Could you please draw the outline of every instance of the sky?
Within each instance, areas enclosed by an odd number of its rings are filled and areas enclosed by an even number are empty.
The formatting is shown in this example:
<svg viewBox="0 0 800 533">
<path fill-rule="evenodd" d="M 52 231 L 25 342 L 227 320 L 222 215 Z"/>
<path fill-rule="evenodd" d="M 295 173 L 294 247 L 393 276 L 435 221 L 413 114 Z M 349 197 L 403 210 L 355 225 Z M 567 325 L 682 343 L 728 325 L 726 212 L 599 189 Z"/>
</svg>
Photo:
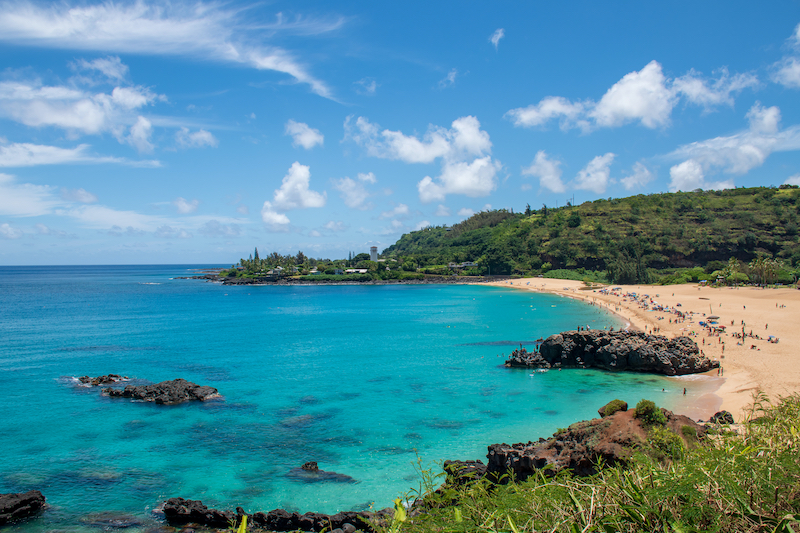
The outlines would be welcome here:
<svg viewBox="0 0 800 533">
<path fill-rule="evenodd" d="M 703 189 L 800 184 L 800 2 L 750 2 L 418 2 L 275 2 L 33 1 L 0 2 L 0 265 L 234 263 L 254 250 L 334 259 L 392 245 L 405 233 L 429 226 L 452 225 L 482 210 L 552 207 L 604 198 Z"/>
</svg>

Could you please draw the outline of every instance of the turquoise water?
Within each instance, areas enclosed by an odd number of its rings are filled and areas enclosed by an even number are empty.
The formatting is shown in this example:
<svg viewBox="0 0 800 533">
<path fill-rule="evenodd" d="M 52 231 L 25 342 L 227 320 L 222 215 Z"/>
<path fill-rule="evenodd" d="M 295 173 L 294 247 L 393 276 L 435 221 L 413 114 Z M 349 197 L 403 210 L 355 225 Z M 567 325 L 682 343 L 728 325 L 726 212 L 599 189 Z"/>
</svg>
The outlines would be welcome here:
<svg viewBox="0 0 800 533">
<path fill-rule="evenodd" d="M 419 484 L 413 465 L 418 455 L 426 466 L 447 459 L 484 459 L 489 443 L 532 441 L 580 419 L 596 416 L 596 409 L 614 397 L 633 403 L 677 385 L 662 377 L 574 370 L 533 374 L 501 367 L 505 356 L 518 344 L 587 323 L 594 328 L 620 325 L 617 317 L 567 298 L 499 288 L 461 285 L 369 286 L 232 287 L 173 277 L 192 274 L 187 266 L 140 266 L 132 267 L 0 267 L 0 406 L 3 444 L 0 448 L 0 493 L 41 489 L 52 507 L 42 519 L 25 526 L 28 530 L 68 528 L 87 514 L 111 510 L 145 516 L 164 499 L 178 495 L 230 510 L 239 504 L 250 512 L 275 508 L 327 512 L 388 506 L 393 498 Z M 179 377 L 218 388 L 225 400 L 168 406 L 109 399 L 94 389 L 76 387 L 72 377 L 109 373 L 155 382 Z M 291 469 L 313 460 L 323 469 L 351 476 L 356 483 L 307 483 L 287 476 Z"/>
</svg>

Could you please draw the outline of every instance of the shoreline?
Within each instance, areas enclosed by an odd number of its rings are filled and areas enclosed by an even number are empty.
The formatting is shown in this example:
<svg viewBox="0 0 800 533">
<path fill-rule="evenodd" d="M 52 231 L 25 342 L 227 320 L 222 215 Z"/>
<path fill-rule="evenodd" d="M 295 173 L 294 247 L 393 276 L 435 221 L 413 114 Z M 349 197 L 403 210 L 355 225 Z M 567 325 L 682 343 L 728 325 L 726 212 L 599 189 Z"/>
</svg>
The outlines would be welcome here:
<svg viewBox="0 0 800 533">
<path fill-rule="evenodd" d="M 765 289 L 753 287 L 717 288 L 692 284 L 663 286 L 631 285 L 614 285 L 621 290 L 604 294 L 599 290 L 611 287 L 597 286 L 587 291 L 583 282 L 544 278 L 526 278 L 477 284 L 554 294 L 579 300 L 592 305 L 600 305 L 626 322 L 630 327 L 671 337 L 690 334 L 709 358 L 719 360 L 723 369 L 717 387 L 691 387 L 699 393 L 677 404 L 686 412 L 702 412 L 705 418 L 720 410 L 729 410 L 737 421 L 747 415 L 755 392 L 763 390 L 774 403 L 782 396 L 800 392 L 800 362 L 795 360 L 793 347 L 800 343 L 800 332 L 793 323 L 790 309 L 800 308 L 800 291 L 792 288 Z M 649 294 L 651 299 L 661 305 L 675 309 L 679 306 L 683 312 L 694 312 L 693 318 L 680 321 L 673 320 L 676 315 L 646 308 L 638 301 L 624 297 L 628 293 Z M 697 323 L 712 313 L 720 317 L 718 323 L 730 329 L 712 337 Z M 743 325 L 747 336 L 744 340 L 733 336 Z M 696 375 L 707 376 L 717 382 L 717 372 Z M 768 342 L 769 335 L 777 336 L 779 343 Z"/>
</svg>

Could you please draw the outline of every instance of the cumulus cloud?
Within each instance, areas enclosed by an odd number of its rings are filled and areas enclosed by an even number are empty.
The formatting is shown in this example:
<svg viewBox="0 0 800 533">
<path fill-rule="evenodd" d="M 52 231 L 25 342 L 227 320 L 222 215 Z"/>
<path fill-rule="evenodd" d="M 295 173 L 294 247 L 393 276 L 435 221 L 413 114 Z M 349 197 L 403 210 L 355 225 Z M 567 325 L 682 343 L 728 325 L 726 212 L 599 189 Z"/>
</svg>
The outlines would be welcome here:
<svg viewBox="0 0 800 533">
<path fill-rule="evenodd" d="M 85 203 L 93 203 L 98 201 L 98 197 L 82 188 L 78 189 L 71 189 L 61 188 L 60 195 L 62 199 L 72 202 Z"/>
<path fill-rule="evenodd" d="M 0 215 L 23 217 L 33 217 L 48 214 L 64 203 L 55 196 L 55 187 L 22 183 L 17 183 L 14 176 L 0 173 Z"/>
<path fill-rule="evenodd" d="M 218 140 L 209 132 L 203 129 L 199 129 L 198 131 L 192 132 L 187 127 L 181 127 L 179 131 L 175 134 L 176 141 L 179 146 L 186 148 L 217 147 L 218 145 Z"/>
<path fill-rule="evenodd" d="M 150 141 L 150 137 L 152 133 L 152 125 L 149 120 L 141 116 L 139 116 L 136 123 L 131 127 L 128 135 L 124 137 L 124 141 L 137 149 L 138 152 L 148 153 L 153 151 L 154 146 Z"/>
<path fill-rule="evenodd" d="M 154 233 L 155 236 L 161 238 L 175 238 L 186 239 L 194 237 L 192 234 L 184 229 L 172 227 L 173 226 L 164 225 L 159 227 L 158 227 Z"/>
<path fill-rule="evenodd" d="M 537 151 L 537 153 L 531 165 L 522 169 L 522 174 L 539 178 L 541 187 L 555 193 L 561 193 L 566 191 L 566 187 L 561 179 L 562 172 L 560 168 L 561 162 L 557 159 L 551 159 L 544 150 Z"/>
<path fill-rule="evenodd" d="M 490 36 L 489 40 L 497 51 L 499 42 L 504 36 L 504 28 L 499 28 Z"/>
<path fill-rule="evenodd" d="M 224 224 L 213 218 L 201 226 L 198 231 L 205 236 L 210 237 L 234 237 L 240 235 L 241 231 L 239 226 L 235 224 Z"/>
<path fill-rule="evenodd" d="M 702 106 L 708 111 L 719 105 L 733 105 L 735 95 L 747 88 L 755 88 L 760 84 L 754 74 L 740 74 L 732 75 L 724 68 L 718 71 L 715 78 L 705 78 L 694 70 L 678 78 L 670 79 L 664 75 L 661 64 L 654 60 L 640 70 L 628 73 L 606 91 L 598 102 L 589 99 L 574 101 L 558 96 L 547 96 L 536 104 L 510 110 L 504 115 L 518 127 L 541 127 L 553 120 L 557 120 L 562 130 L 577 128 L 585 132 L 600 128 L 611 128 L 637 122 L 648 129 L 669 126 L 673 109 L 682 98 L 692 104 Z"/>
<path fill-rule="evenodd" d="M 2 223 L 4 224 L 0 224 L 0 238 L 7 239 L 16 239 L 20 238 L 24 235 L 23 231 L 18 228 L 16 228 L 7 223 Z"/>
<path fill-rule="evenodd" d="M 791 176 L 785 180 L 784 184 L 800 186 L 800 174 L 796 174 L 792 176 Z"/>
<path fill-rule="evenodd" d="M 188 214 L 193 213 L 198 208 L 199 202 L 196 198 L 191 201 L 186 200 L 182 197 L 178 197 L 171 203 L 175 206 L 179 214 Z"/>
<path fill-rule="evenodd" d="M 357 81 L 354 85 L 357 85 L 356 91 L 360 94 L 370 96 L 374 95 L 378 86 L 379 86 L 374 78 L 367 77 Z"/>
<path fill-rule="evenodd" d="M 669 188 L 671 192 L 684 191 L 689 191 L 697 189 L 709 189 L 716 190 L 733 188 L 734 184 L 732 180 L 721 181 L 712 183 L 706 182 L 702 164 L 692 159 L 690 159 L 670 168 L 670 179 Z"/>
<path fill-rule="evenodd" d="M 642 162 L 638 162 L 633 165 L 632 172 L 620 180 L 626 190 L 631 190 L 642 187 L 653 180 L 654 177 L 647 167 Z"/>
<path fill-rule="evenodd" d="M 310 127 L 304 123 L 300 123 L 290 119 L 285 126 L 285 135 L 291 135 L 293 139 L 293 147 L 301 146 L 308 150 L 317 145 L 322 145 L 324 141 L 324 136 L 316 129 Z"/>
<path fill-rule="evenodd" d="M 426 175 L 417 185 L 421 202 L 441 201 L 449 194 L 461 194 L 472 197 L 486 196 L 496 188 L 496 175 L 502 165 L 491 157 L 492 145 L 488 133 L 480 129 L 480 122 L 472 115 L 454 120 L 450 129 L 433 126 L 420 138 L 406 135 L 399 131 L 383 130 L 363 117 L 358 117 L 354 123 L 351 116 L 344 123 L 346 137 L 366 149 L 369 155 L 381 158 L 399 160 L 409 163 L 430 163 L 441 159 L 441 174 L 435 178 Z"/>
<path fill-rule="evenodd" d="M 89 5 L 62 3 L 37 4 L 25 0 L 5 5 L 0 14 L 0 41 L 25 46 L 74 50 L 95 50 L 104 52 L 164 56 L 188 56 L 222 63 L 241 64 L 260 70 L 271 70 L 289 75 L 298 83 L 307 84 L 315 94 L 328 98 L 332 95 L 327 85 L 310 74 L 307 68 L 288 51 L 263 41 L 267 37 L 277 34 L 316 35 L 340 28 L 345 19 L 319 20 L 304 18 L 289 20 L 278 14 L 275 22 L 254 24 L 242 16 L 242 10 L 226 9 L 227 4 L 195 2 L 190 4 L 162 2 L 104 3 Z"/>
<path fill-rule="evenodd" d="M 273 201 L 265 201 L 261 211 L 262 219 L 265 224 L 272 226 L 286 226 L 291 222 L 284 212 L 289 210 L 305 208 L 318 208 L 326 205 L 327 193 L 320 193 L 310 190 L 310 167 L 295 162 L 284 177 L 281 186 L 273 192 Z"/>
<path fill-rule="evenodd" d="M 800 150 L 800 126 L 794 126 L 780 130 L 780 109 L 774 106 L 766 108 L 756 101 L 746 115 L 750 125 L 749 129 L 733 135 L 718 137 L 681 146 L 669 154 L 666 158 L 684 161 L 690 160 L 699 165 L 704 174 L 719 172 L 735 174 L 744 174 L 761 165 L 773 152 L 793 151 Z M 680 176 L 688 167 L 684 167 L 677 171 Z M 702 188 L 717 188 L 709 186 L 698 186 Z"/>
<path fill-rule="evenodd" d="M 468 218 L 474 215 L 475 213 L 472 209 L 464 207 L 459 210 L 457 214 L 461 217 Z"/>
<path fill-rule="evenodd" d="M 324 228 L 330 231 L 339 232 L 345 231 L 348 227 L 341 221 L 330 221 L 325 224 Z"/>
<path fill-rule="evenodd" d="M 415 226 L 415 231 L 418 231 L 425 228 L 430 226 L 431 225 L 429 221 L 425 220 L 418 222 Z"/>
<path fill-rule="evenodd" d="M 129 67 L 122 63 L 121 59 L 117 56 L 109 56 L 105 58 L 98 58 L 91 61 L 84 59 L 76 60 L 75 67 L 79 69 L 97 71 L 103 74 L 105 77 L 114 82 L 123 82 L 128 77 L 129 71 Z"/>
<path fill-rule="evenodd" d="M 788 55 L 772 65 L 772 71 L 771 78 L 774 82 L 782 85 L 788 88 L 800 88 L 800 59 L 797 54 L 800 50 L 800 24 L 798 24 L 790 38 L 787 41 L 788 47 L 794 51 L 794 55 Z"/>
<path fill-rule="evenodd" d="M 373 208 L 372 204 L 366 202 L 368 198 L 372 195 L 363 184 L 363 182 L 370 183 L 375 183 L 374 175 L 370 173 L 368 174 L 358 174 L 358 180 L 354 180 L 348 177 L 345 177 L 339 180 L 332 180 L 334 189 L 338 190 L 346 205 L 350 208 L 364 210 Z"/>
<path fill-rule="evenodd" d="M 600 194 L 604 192 L 609 184 L 610 168 L 609 168 L 616 155 L 610 152 L 594 158 L 579 172 L 574 181 L 574 186 L 579 189 L 588 190 Z"/>
<path fill-rule="evenodd" d="M 391 218 L 395 217 L 408 215 L 410 212 L 408 205 L 401 203 L 391 210 L 382 212 L 380 216 L 381 219 Z"/>
</svg>

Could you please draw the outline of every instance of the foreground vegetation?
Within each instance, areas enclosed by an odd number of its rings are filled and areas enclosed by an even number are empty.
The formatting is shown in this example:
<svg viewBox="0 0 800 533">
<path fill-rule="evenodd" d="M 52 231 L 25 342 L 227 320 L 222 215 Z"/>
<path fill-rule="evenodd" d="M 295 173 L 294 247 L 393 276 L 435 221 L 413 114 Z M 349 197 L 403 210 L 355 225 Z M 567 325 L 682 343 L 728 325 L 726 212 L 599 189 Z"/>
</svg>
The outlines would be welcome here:
<svg viewBox="0 0 800 533">
<path fill-rule="evenodd" d="M 670 453 L 645 453 L 652 450 L 642 449 L 627 467 L 606 468 L 593 477 L 579 478 L 563 473 L 551 478 L 542 474 L 521 482 L 511 480 L 505 485 L 495 485 L 483 480 L 469 484 L 449 484 L 437 491 L 438 479 L 429 471 L 422 471 L 420 487 L 408 496 L 410 501 L 420 496 L 422 512 L 407 516 L 399 499 L 394 521 L 382 529 L 383 533 L 411 533 L 479 531 L 519 533 L 525 531 L 602 532 L 686 532 L 709 531 L 740 532 L 791 532 L 797 530 L 800 519 L 800 396 L 793 395 L 770 407 L 763 396 L 755 399 L 750 416 L 739 433 L 723 429 L 709 435 L 690 449 L 681 444 Z"/>
</svg>

